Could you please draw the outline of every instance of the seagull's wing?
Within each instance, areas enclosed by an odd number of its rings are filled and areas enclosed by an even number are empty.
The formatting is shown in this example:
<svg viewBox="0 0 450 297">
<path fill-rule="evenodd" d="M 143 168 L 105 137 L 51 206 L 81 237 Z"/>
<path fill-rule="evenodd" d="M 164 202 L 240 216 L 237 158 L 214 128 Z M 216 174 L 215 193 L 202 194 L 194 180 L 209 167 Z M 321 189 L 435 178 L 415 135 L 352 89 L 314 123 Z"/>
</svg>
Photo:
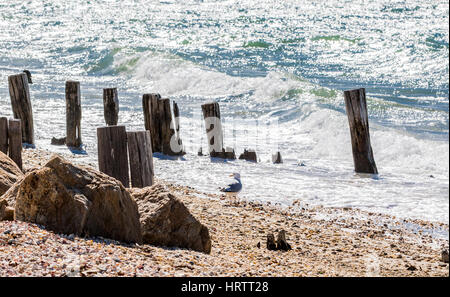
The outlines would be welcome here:
<svg viewBox="0 0 450 297">
<path fill-rule="evenodd" d="M 242 184 L 239 182 L 237 181 L 233 183 L 228 185 L 226 188 L 222 188 L 221 191 L 224 192 L 237 192 L 241 191 L 242 187 Z"/>
</svg>

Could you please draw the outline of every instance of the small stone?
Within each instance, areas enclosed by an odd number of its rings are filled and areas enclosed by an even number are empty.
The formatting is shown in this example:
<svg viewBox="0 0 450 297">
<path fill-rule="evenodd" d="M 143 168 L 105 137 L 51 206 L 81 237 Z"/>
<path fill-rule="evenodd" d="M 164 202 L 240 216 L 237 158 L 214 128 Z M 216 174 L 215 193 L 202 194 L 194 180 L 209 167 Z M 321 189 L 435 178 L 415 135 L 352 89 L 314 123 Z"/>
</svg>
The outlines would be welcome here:
<svg viewBox="0 0 450 297">
<path fill-rule="evenodd" d="M 412 265 L 408 265 L 407 270 L 410 271 L 415 271 L 418 269 L 416 267 Z"/>
<path fill-rule="evenodd" d="M 257 243 L 257 248 L 259 249 L 261 246 L 260 242 Z"/>
</svg>

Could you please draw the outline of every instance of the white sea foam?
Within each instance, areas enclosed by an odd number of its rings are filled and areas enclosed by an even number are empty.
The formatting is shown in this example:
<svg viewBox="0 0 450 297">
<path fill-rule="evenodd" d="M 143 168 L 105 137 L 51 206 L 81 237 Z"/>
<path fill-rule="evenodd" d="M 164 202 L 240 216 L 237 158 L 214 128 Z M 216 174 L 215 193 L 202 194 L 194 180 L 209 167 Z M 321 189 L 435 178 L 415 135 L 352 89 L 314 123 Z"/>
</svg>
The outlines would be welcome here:
<svg viewBox="0 0 450 297">
<path fill-rule="evenodd" d="M 181 160 L 155 159 L 155 169 L 158 177 L 211 192 L 228 182 L 227 173 L 240 172 L 244 186 L 241 196 L 245 199 L 266 201 L 288 205 L 298 198 L 304 203 L 338 207 L 349 206 L 401 216 L 449 222 L 448 61 L 448 1 L 425 2 L 416 0 L 398 2 L 382 1 L 322 2 L 289 0 L 276 3 L 270 0 L 237 2 L 227 1 L 147 2 L 143 1 L 96 1 L 68 4 L 62 0 L 44 4 L 38 1 L 21 6 L 12 0 L 6 0 L 0 8 L 0 56 L 0 116 L 12 116 L 6 82 L 9 75 L 27 68 L 32 71 L 35 84 L 31 86 L 37 147 L 67 153 L 67 148 L 50 146 L 50 138 L 64 136 L 65 124 L 64 80 L 71 79 L 81 80 L 83 112 L 82 131 L 87 155 L 79 158 L 96 164 L 96 127 L 103 125 L 102 87 L 118 86 L 121 107 L 119 122 L 131 130 L 143 129 L 141 94 L 155 92 L 177 101 L 181 111 L 181 135 L 189 153 Z M 350 138 L 341 89 L 367 86 L 372 146 L 380 175 L 376 178 L 354 175 Z M 239 154 L 244 148 L 256 148 L 261 162 L 257 164 L 241 161 L 219 162 L 195 155 L 199 146 L 207 147 L 199 105 L 212 100 L 220 101 L 225 131 L 225 146 L 234 146 Z M 280 149 L 285 162 L 276 166 L 270 162 L 271 154 Z M 268 135 L 279 148 L 260 140 Z"/>
</svg>

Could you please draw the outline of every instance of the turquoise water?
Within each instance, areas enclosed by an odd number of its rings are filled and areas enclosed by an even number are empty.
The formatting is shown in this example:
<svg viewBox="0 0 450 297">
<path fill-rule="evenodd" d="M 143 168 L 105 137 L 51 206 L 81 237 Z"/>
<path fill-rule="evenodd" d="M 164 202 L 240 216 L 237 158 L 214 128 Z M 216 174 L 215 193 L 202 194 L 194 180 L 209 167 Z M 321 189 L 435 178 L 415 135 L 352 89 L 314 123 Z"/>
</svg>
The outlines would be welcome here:
<svg viewBox="0 0 450 297">
<path fill-rule="evenodd" d="M 0 4 L 0 116 L 11 116 L 6 76 L 29 68 L 35 83 L 31 87 L 37 143 L 39 147 L 55 151 L 65 150 L 48 145 L 52 136 L 63 136 L 65 129 L 64 81 L 70 79 L 81 80 L 83 112 L 82 131 L 87 153 L 86 160 L 96 161 L 96 127 L 103 125 L 102 87 L 118 87 L 121 106 L 120 122 L 130 129 L 143 129 L 141 99 L 142 93 L 155 92 L 177 101 L 181 111 L 181 132 L 188 154 L 183 161 L 156 159 L 157 176 L 211 192 L 226 182 L 226 173 L 240 171 L 245 185 L 241 197 L 252 200 L 272 201 L 287 205 L 297 198 L 310 204 L 358 207 L 402 216 L 423 218 L 448 222 L 449 88 L 449 5 L 448 1 L 327 1 L 323 3 L 315 1 L 192 1 L 78 1 L 77 5 L 60 0 L 23 2 L 4 0 Z M 379 179 L 362 178 L 353 174 L 350 142 L 342 90 L 366 87 L 374 155 L 380 172 Z M 196 157 L 198 146 L 206 146 L 200 115 L 200 104 L 213 100 L 220 101 L 226 131 L 225 142 L 240 151 L 245 147 L 256 147 L 262 162 L 256 165 L 239 161 L 224 163 Z M 286 162 L 278 167 L 270 163 L 270 153 L 280 149 Z M 261 133 L 267 133 L 276 140 L 277 147 L 260 143 Z"/>
</svg>

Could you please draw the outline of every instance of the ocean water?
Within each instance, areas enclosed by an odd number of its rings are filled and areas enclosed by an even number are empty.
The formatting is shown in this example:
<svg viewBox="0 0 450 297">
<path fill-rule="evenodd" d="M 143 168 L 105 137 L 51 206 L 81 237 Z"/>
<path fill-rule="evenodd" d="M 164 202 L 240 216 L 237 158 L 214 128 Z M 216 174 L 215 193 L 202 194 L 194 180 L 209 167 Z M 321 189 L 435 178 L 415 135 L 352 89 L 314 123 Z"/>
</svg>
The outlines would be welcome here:
<svg viewBox="0 0 450 297">
<path fill-rule="evenodd" d="M 228 173 L 240 172 L 244 186 L 240 198 L 289 205 L 297 199 L 306 204 L 339 207 L 353 207 L 408 218 L 416 218 L 449 223 L 449 2 L 437 0 L 369 1 L 271 1 L 267 0 L 227 1 L 144 1 L 94 0 L 71 3 L 62 0 L 48 1 L 26 1 L 4 0 L 0 2 L 0 116 L 12 116 L 6 76 L 28 69 L 34 75 L 31 90 L 37 147 L 58 152 L 68 152 L 67 148 L 50 146 L 50 138 L 65 135 L 65 109 L 64 82 L 69 79 L 81 81 L 82 99 L 82 134 L 86 155 L 79 156 L 83 161 L 96 162 L 96 127 L 104 125 L 101 88 L 118 87 L 120 103 L 119 123 L 127 126 L 128 131 L 144 129 L 141 103 L 142 93 L 159 93 L 178 102 L 181 114 L 181 136 L 188 152 L 184 158 L 174 160 L 155 155 L 155 170 L 158 177 L 212 193 L 228 182 Z M 380 173 L 376 178 L 354 174 L 349 131 L 343 99 L 343 90 L 366 87 L 373 152 Z M 210 101 L 219 101 L 222 112 L 226 146 L 235 147 L 238 153 L 247 147 L 256 149 L 261 161 L 256 164 L 238 160 L 226 162 L 196 156 L 200 145 L 206 150 L 206 139 L 199 106 Z M 277 165 L 271 164 L 271 153 L 281 150 L 285 163 Z"/>
</svg>

